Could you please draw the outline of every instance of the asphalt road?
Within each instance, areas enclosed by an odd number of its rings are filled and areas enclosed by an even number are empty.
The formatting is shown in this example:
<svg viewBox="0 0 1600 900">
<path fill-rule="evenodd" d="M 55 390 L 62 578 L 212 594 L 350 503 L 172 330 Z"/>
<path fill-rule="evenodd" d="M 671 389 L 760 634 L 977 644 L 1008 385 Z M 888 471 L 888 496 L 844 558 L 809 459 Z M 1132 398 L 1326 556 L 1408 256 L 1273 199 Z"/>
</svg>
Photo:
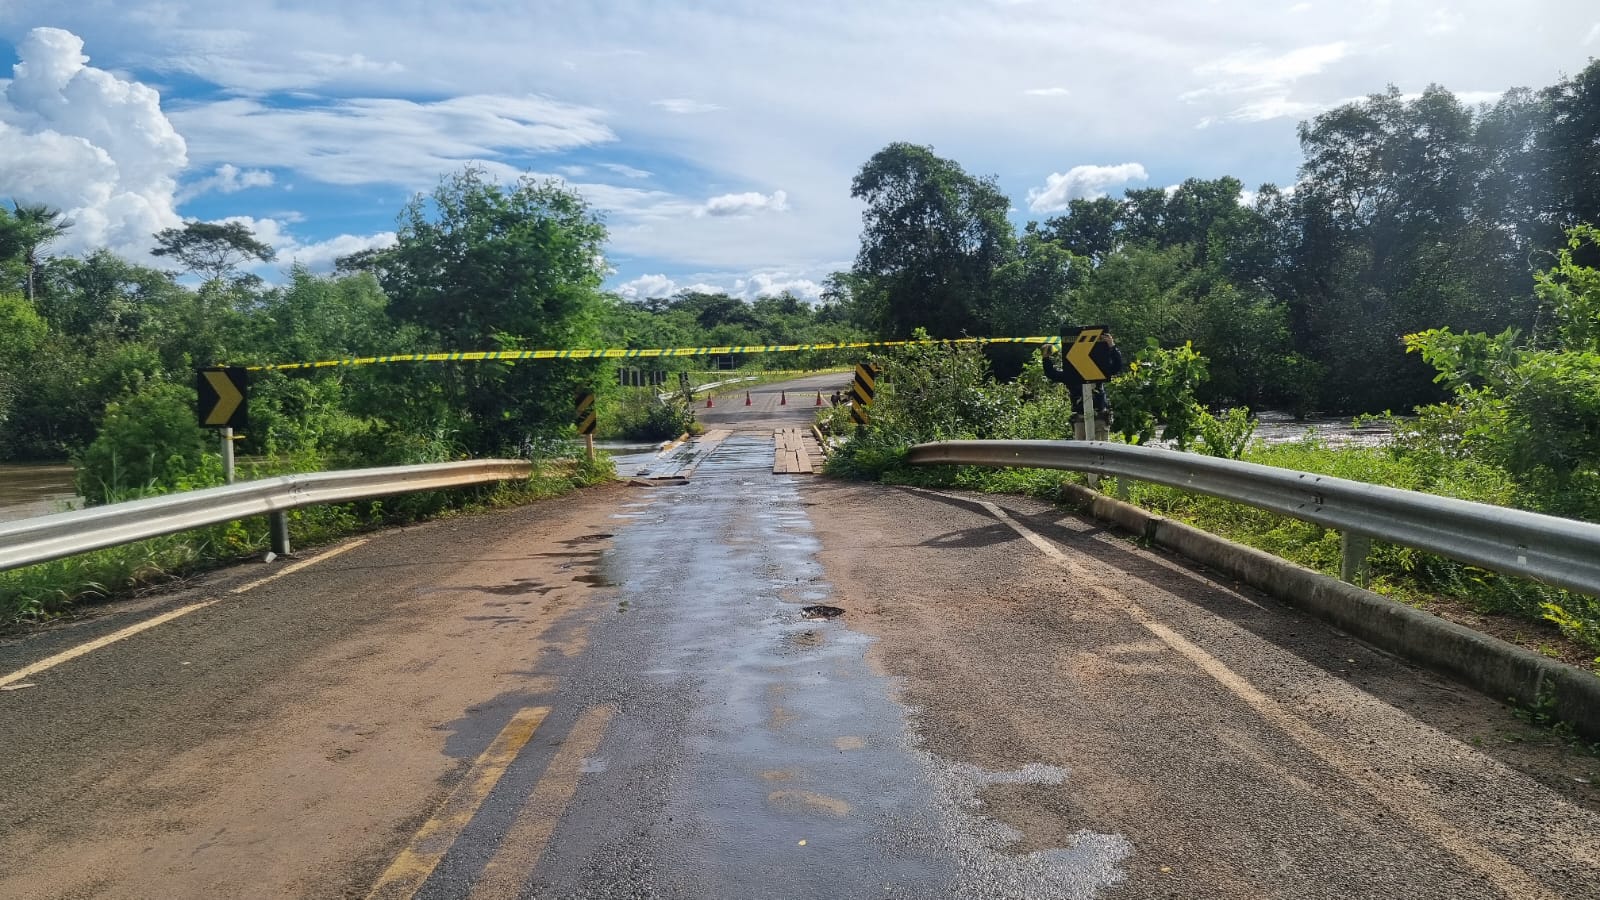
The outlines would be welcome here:
<svg viewBox="0 0 1600 900">
<path fill-rule="evenodd" d="M 1599 762 L 1527 727 L 1510 711 L 1307 620 L 1289 608 L 1152 553 L 1034 499 L 977 498 L 771 474 L 770 422 L 737 431 L 696 467 L 687 485 L 609 488 L 499 514 L 463 516 L 308 553 L 288 572 L 280 562 L 220 571 L 178 591 L 0 642 L 0 678 L 155 616 L 189 612 L 3 686 L 0 692 L 0 897 L 1600 897 Z M 746 423 L 809 420 L 792 404 L 759 410 Z M 805 607 L 835 607 L 838 617 L 808 618 Z"/>
</svg>

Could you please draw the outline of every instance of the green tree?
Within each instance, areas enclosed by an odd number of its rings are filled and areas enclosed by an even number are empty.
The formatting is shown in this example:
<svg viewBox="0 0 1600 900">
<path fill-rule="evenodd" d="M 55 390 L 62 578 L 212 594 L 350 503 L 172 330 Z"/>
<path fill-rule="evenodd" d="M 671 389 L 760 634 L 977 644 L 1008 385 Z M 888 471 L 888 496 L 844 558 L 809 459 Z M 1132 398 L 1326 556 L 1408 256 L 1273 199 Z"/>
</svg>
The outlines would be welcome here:
<svg viewBox="0 0 1600 900">
<path fill-rule="evenodd" d="M 987 330 L 984 309 L 993 307 L 994 274 L 1013 252 L 1014 235 L 1006 215 L 1010 204 L 993 179 L 970 176 L 955 162 L 936 156 L 929 147 L 895 142 L 872 156 L 852 181 L 852 197 L 865 202 L 862 240 L 853 273 L 870 288 L 860 293 L 861 299 L 871 304 L 873 325 L 886 336 L 905 337 L 920 326 L 936 338 L 975 335 Z"/>
<path fill-rule="evenodd" d="M 157 245 L 151 252 L 153 256 L 174 258 L 182 267 L 182 271 L 198 274 L 207 282 L 220 280 L 235 273 L 239 267 L 251 261 L 269 262 L 276 256 L 273 248 L 257 239 L 251 229 L 241 222 L 205 222 L 190 219 L 180 228 L 164 229 L 155 235 Z"/>
<path fill-rule="evenodd" d="M 468 168 L 443 180 L 430 196 L 415 198 L 400 215 L 397 244 L 373 260 L 397 320 L 419 326 L 445 349 L 529 349 L 589 346 L 598 336 L 603 308 L 600 287 L 605 269 L 602 252 L 607 233 L 601 221 L 580 196 L 555 182 L 524 178 L 509 187 L 494 183 L 483 169 Z M 514 365 L 476 362 L 440 372 L 447 402 L 465 412 L 461 438 L 472 452 L 487 453 L 512 448 L 536 434 L 557 430 L 572 419 L 571 397 L 579 385 L 591 382 L 600 367 L 585 361 L 538 361 Z"/>
<path fill-rule="evenodd" d="M 9 243 L 11 253 L 19 256 L 25 272 L 26 294 L 30 301 L 35 301 L 37 275 L 42 263 L 41 253 L 46 246 L 63 236 L 73 223 L 63 217 L 63 213 L 44 204 L 24 204 L 13 200 L 13 210 L 9 222 L 0 228 L 0 255 L 3 255 Z"/>
</svg>

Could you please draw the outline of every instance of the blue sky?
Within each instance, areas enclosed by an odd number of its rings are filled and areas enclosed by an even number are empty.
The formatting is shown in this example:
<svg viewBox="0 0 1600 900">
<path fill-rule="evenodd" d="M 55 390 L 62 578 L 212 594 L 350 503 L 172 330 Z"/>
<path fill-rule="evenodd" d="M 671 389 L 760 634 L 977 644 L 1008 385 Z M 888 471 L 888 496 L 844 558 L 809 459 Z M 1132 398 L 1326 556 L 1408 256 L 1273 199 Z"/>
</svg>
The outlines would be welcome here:
<svg viewBox="0 0 1600 900">
<path fill-rule="evenodd" d="M 1017 222 L 1050 216 L 1071 198 L 1232 174 L 1253 185 L 1293 182 L 1300 157 L 1294 127 L 1304 117 L 1393 83 L 1410 93 L 1436 82 L 1477 103 L 1510 86 L 1545 86 L 1600 54 L 1600 9 L 1590 0 L 1495 2 L 1160 0 L 1119 4 L 1033 0 L 818 0 L 805 4 L 463 0 L 448 4 L 415 0 L 72 0 L 0 0 L 0 75 L 19 65 L 0 86 L 0 196 L 64 208 L 76 224 L 58 254 L 104 245 L 143 262 L 150 232 L 190 219 L 245 218 L 287 258 L 325 269 L 335 256 L 388 241 L 405 199 L 472 161 L 509 180 L 522 172 L 563 179 L 603 212 L 611 232 L 609 285 L 626 296 L 653 296 L 696 285 L 751 296 L 785 289 L 814 298 L 828 272 L 847 267 L 858 244 L 861 206 L 849 197 L 850 179 L 872 152 L 897 139 L 927 144 L 977 174 L 995 175 L 1013 202 Z"/>
</svg>

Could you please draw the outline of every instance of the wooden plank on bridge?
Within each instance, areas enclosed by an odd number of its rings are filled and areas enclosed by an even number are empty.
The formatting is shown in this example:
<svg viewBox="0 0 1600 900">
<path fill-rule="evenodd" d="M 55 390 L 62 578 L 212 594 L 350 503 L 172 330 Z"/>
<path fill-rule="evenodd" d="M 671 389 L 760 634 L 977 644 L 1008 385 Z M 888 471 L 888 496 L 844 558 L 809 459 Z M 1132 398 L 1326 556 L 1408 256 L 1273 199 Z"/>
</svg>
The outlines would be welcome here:
<svg viewBox="0 0 1600 900">
<path fill-rule="evenodd" d="M 795 428 L 777 429 L 774 434 L 775 446 L 775 455 L 773 469 L 774 474 L 813 474 L 816 470 L 811 446 L 814 442 L 808 431 Z"/>
</svg>

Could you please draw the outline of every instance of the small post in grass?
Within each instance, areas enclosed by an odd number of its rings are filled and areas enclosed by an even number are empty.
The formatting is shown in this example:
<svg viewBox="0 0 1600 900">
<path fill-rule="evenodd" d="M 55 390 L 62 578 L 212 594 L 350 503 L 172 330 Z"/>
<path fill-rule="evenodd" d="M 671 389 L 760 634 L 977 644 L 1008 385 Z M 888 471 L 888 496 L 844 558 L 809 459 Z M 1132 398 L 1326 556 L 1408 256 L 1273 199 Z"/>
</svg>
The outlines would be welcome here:
<svg viewBox="0 0 1600 900">
<path fill-rule="evenodd" d="M 1346 531 L 1341 533 L 1341 563 L 1340 576 L 1341 580 L 1359 587 L 1366 587 L 1369 581 L 1370 571 L 1369 557 L 1373 538 L 1367 535 Z"/>
</svg>

